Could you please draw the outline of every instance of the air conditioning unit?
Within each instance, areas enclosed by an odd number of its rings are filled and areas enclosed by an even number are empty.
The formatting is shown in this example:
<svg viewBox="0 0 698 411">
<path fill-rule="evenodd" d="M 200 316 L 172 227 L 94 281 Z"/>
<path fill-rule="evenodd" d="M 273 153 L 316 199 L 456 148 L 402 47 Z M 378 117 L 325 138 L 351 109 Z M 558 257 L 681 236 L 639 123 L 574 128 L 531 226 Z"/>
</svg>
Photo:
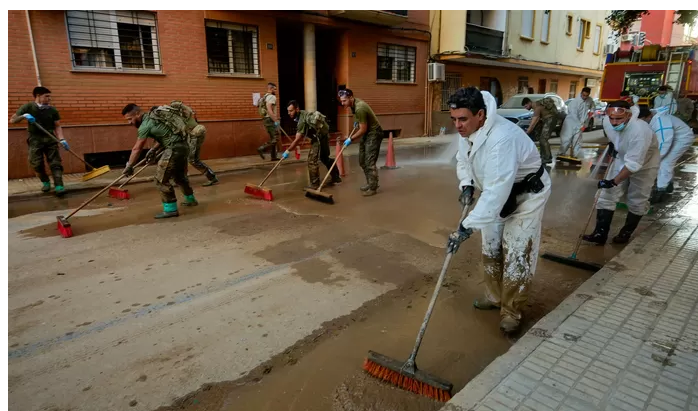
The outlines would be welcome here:
<svg viewBox="0 0 698 411">
<path fill-rule="evenodd" d="M 428 63 L 428 82 L 445 82 L 445 65 L 441 63 Z"/>
<path fill-rule="evenodd" d="M 616 45 L 612 44 L 606 44 L 604 50 L 604 54 L 613 54 L 617 48 Z"/>
<path fill-rule="evenodd" d="M 634 42 L 635 35 L 633 34 L 625 34 L 621 36 L 621 41 L 624 42 Z"/>
</svg>

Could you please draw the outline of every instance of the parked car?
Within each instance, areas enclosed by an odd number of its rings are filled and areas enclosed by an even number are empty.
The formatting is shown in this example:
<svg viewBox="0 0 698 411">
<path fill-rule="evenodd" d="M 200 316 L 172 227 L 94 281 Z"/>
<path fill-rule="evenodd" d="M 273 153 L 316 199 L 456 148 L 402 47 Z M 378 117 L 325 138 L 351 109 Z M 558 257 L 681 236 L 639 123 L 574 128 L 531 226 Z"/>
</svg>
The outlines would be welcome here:
<svg viewBox="0 0 698 411">
<path fill-rule="evenodd" d="M 533 110 L 526 110 L 523 106 L 522 102 L 524 98 L 528 98 L 535 102 L 545 97 L 549 97 L 553 99 L 558 110 L 558 118 L 554 132 L 559 136 L 562 124 L 567 114 L 567 107 L 561 97 L 552 93 L 545 94 L 518 94 L 513 96 L 498 108 L 497 113 L 516 124 L 526 132 L 533 116 Z"/>
<path fill-rule="evenodd" d="M 586 125 L 585 132 L 591 131 L 602 126 L 602 120 L 606 110 L 607 103 L 596 98 L 593 99 L 595 106 L 594 113 L 592 117 L 588 118 Z M 572 99 L 565 100 L 565 105 L 568 106 Z"/>
</svg>

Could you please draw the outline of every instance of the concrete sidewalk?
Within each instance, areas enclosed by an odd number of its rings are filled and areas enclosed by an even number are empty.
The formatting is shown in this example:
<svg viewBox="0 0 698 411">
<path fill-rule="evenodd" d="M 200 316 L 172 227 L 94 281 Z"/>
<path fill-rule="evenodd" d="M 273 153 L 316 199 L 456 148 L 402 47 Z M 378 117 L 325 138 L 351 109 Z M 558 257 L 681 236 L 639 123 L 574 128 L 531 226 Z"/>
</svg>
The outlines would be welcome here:
<svg viewBox="0 0 698 411">
<path fill-rule="evenodd" d="M 443 410 L 498 411 L 502 410 L 567 411 L 603 410 L 614 411 L 663 411 L 698 410 L 698 268 L 695 263 L 698 256 L 698 197 L 688 196 L 665 214 L 672 217 L 658 219 L 635 239 L 616 257 L 572 294 L 558 307 L 540 321 L 503 356 L 499 357 L 452 399 Z"/>
<path fill-rule="evenodd" d="M 263 160 L 257 155 L 240 157 L 205 160 L 206 164 L 218 174 L 235 171 L 246 170 L 256 168 L 268 168 L 274 165 L 266 154 L 267 160 Z M 75 191 L 99 189 L 103 188 L 116 179 L 121 174 L 121 169 L 115 169 L 97 178 L 82 182 L 82 174 L 64 174 L 64 183 L 67 191 Z M 41 183 L 39 179 L 35 177 L 20 179 L 8 180 L 8 197 L 18 199 L 46 195 L 52 195 L 53 191 L 48 194 L 40 192 Z M 432 145 L 447 144 L 452 141 L 453 135 L 447 136 L 419 137 L 399 139 L 394 139 L 394 146 L 395 150 Z M 129 182 L 130 185 L 142 182 L 152 181 L 156 167 L 150 166 L 138 176 Z M 300 160 L 296 160 L 293 154 L 281 166 L 307 161 L 308 150 L 302 150 Z M 348 156 L 358 155 L 359 144 L 352 144 L 345 150 L 343 155 Z M 189 172 L 189 177 L 202 176 L 198 171 L 190 167 Z M 388 146 L 388 140 L 384 139 L 381 149 L 381 153 L 386 153 Z M 334 157 L 334 147 L 331 147 L 331 156 Z"/>
</svg>

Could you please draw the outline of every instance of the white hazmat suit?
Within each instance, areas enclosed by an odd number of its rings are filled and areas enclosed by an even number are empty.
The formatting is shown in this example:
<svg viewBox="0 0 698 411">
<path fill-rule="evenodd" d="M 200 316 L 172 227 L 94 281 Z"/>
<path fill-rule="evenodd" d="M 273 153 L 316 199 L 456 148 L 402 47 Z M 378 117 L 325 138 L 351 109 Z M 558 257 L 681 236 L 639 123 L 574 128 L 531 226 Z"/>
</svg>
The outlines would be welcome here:
<svg viewBox="0 0 698 411">
<path fill-rule="evenodd" d="M 559 147 L 558 156 L 562 155 L 565 156 L 569 154 L 570 145 L 574 144 L 573 151 L 573 156 L 579 159 L 581 155 L 582 141 L 581 135 L 582 127 L 586 124 L 588 117 L 588 113 L 594 109 L 593 99 L 589 96 L 586 100 L 582 99 L 581 94 L 569 103 L 568 112 L 563 122 L 560 133 L 561 142 Z"/>
<path fill-rule="evenodd" d="M 665 190 L 673 178 L 675 165 L 678 160 L 691 146 L 695 138 L 693 131 L 687 124 L 677 117 L 670 114 L 665 105 L 664 110 L 659 110 L 652 118 L 649 124 L 657 139 L 661 158 L 657 179 L 657 186 L 658 190 Z"/>
<path fill-rule="evenodd" d="M 663 107 L 669 107 L 669 114 L 675 114 L 678 108 L 677 102 L 674 98 L 672 92 L 667 92 L 663 95 L 658 95 L 654 98 L 653 105 L 653 109 L 659 109 Z"/>
<path fill-rule="evenodd" d="M 516 196 L 516 209 L 503 219 L 500 214 L 515 184 L 523 181 L 526 176 L 541 170 L 541 159 L 535 144 L 519 127 L 496 113 L 497 105 L 493 96 L 487 92 L 482 92 L 486 107 L 486 119 L 483 126 L 469 137 L 459 139 L 459 150 L 457 154 L 457 175 L 460 181 L 459 187 L 472 186 L 482 191 L 477 204 L 462 223 L 463 227 L 481 231 L 486 300 L 494 306 L 499 306 L 502 318 L 513 320 L 518 324 L 521 318 L 521 309 L 527 300 L 528 291 L 537 263 L 543 212 L 551 190 L 551 179 L 543 168 L 540 179 L 544 186 L 538 193 L 528 192 Z"/>
</svg>

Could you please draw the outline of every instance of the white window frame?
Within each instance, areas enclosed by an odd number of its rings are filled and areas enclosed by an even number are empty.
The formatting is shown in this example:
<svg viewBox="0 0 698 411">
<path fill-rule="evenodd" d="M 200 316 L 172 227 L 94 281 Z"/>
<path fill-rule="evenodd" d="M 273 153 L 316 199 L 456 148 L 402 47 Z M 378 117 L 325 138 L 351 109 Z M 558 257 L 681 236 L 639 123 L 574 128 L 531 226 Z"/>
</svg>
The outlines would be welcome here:
<svg viewBox="0 0 698 411">
<path fill-rule="evenodd" d="M 552 10 L 543 10 L 543 16 L 541 24 L 541 35 L 540 42 L 544 44 L 549 44 L 550 40 L 550 33 L 552 14 Z"/>
<path fill-rule="evenodd" d="M 239 76 L 260 76 L 259 30 L 259 28 L 253 25 L 241 24 L 211 20 L 206 20 L 205 25 L 207 27 L 221 28 L 227 30 L 228 42 L 229 73 L 211 72 L 208 66 L 208 50 L 207 53 L 207 71 L 209 71 L 209 75 L 222 75 L 233 74 Z M 236 31 L 245 32 L 245 30 L 255 33 L 252 38 L 253 56 L 253 73 L 236 72 L 235 69 L 233 48 L 234 48 L 232 31 Z"/>
<path fill-rule="evenodd" d="M 522 10 L 521 29 L 520 38 L 528 40 L 534 40 L 534 36 L 536 11 L 534 10 Z M 526 26 L 526 17 L 529 12 L 531 16 L 530 23 L 530 32 Z M 526 30 L 527 33 L 531 32 L 528 36 L 524 31 Z"/>
<path fill-rule="evenodd" d="M 74 70 L 85 71 L 149 72 L 161 72 L 161 62 L 159 46 L 159 37 L 156 13 L 145 11 L 133 11 L 111 10 L 106 11 L 84 10 L 67 10 L 64 15 L 68 38 L 69 50 L 71 54 L 71 62 Z M 150 27 L 153 52 L 154 68 L 141 68 L 123 67 L 119 38 L 118 23 L 124 23 L 146 27 Z M 100 50 L 113 50 L 114 66 L 90 66 L 76 65 L 73 47 Z M 80 26 L 80 19 L 85 20 L 91 19 L 97 22 L 92 26 Z M 141 36 L 141 54 L 144 56 L 144 44 Z M 145 67 L 145 56 L 142 63 Z"/>
<path fill-rule="evenodd" d="M 603 29 L 601 25 L 598 24 L 594 26 L 593 50 L 593 54 L 595 55 L 599 55 L 601 51 L 601 41 Z"/>
<path fill-rule="evenodd" d="M 381 42 L 377 44 L 376 53 L 376 81 L 379 83 L 416 84 L 416 72 L 417 68 L 416 64 L 417 58 L 417 48 L 413 46 L 408 46 L 404 45 Z M 378 57 L 392 57 L 394 66 L 391 70 L 391 79 L 384 79 L 378 78 Z M 410 78 L 408 81 L 398 80 L 397 76 L 398 70 L 396 65 L 400 62 L 404 62 L 411 63 Z M 403 48 L 406 59 L 398 59 L 395 53 L 391 53 L 391 48 L 395 51 Z M 386 55 L 379 54 L 382 46 L 384 48 Z M 410 59 L 410 53 L 414 56 L 412 61 Z"/>
</svg>

